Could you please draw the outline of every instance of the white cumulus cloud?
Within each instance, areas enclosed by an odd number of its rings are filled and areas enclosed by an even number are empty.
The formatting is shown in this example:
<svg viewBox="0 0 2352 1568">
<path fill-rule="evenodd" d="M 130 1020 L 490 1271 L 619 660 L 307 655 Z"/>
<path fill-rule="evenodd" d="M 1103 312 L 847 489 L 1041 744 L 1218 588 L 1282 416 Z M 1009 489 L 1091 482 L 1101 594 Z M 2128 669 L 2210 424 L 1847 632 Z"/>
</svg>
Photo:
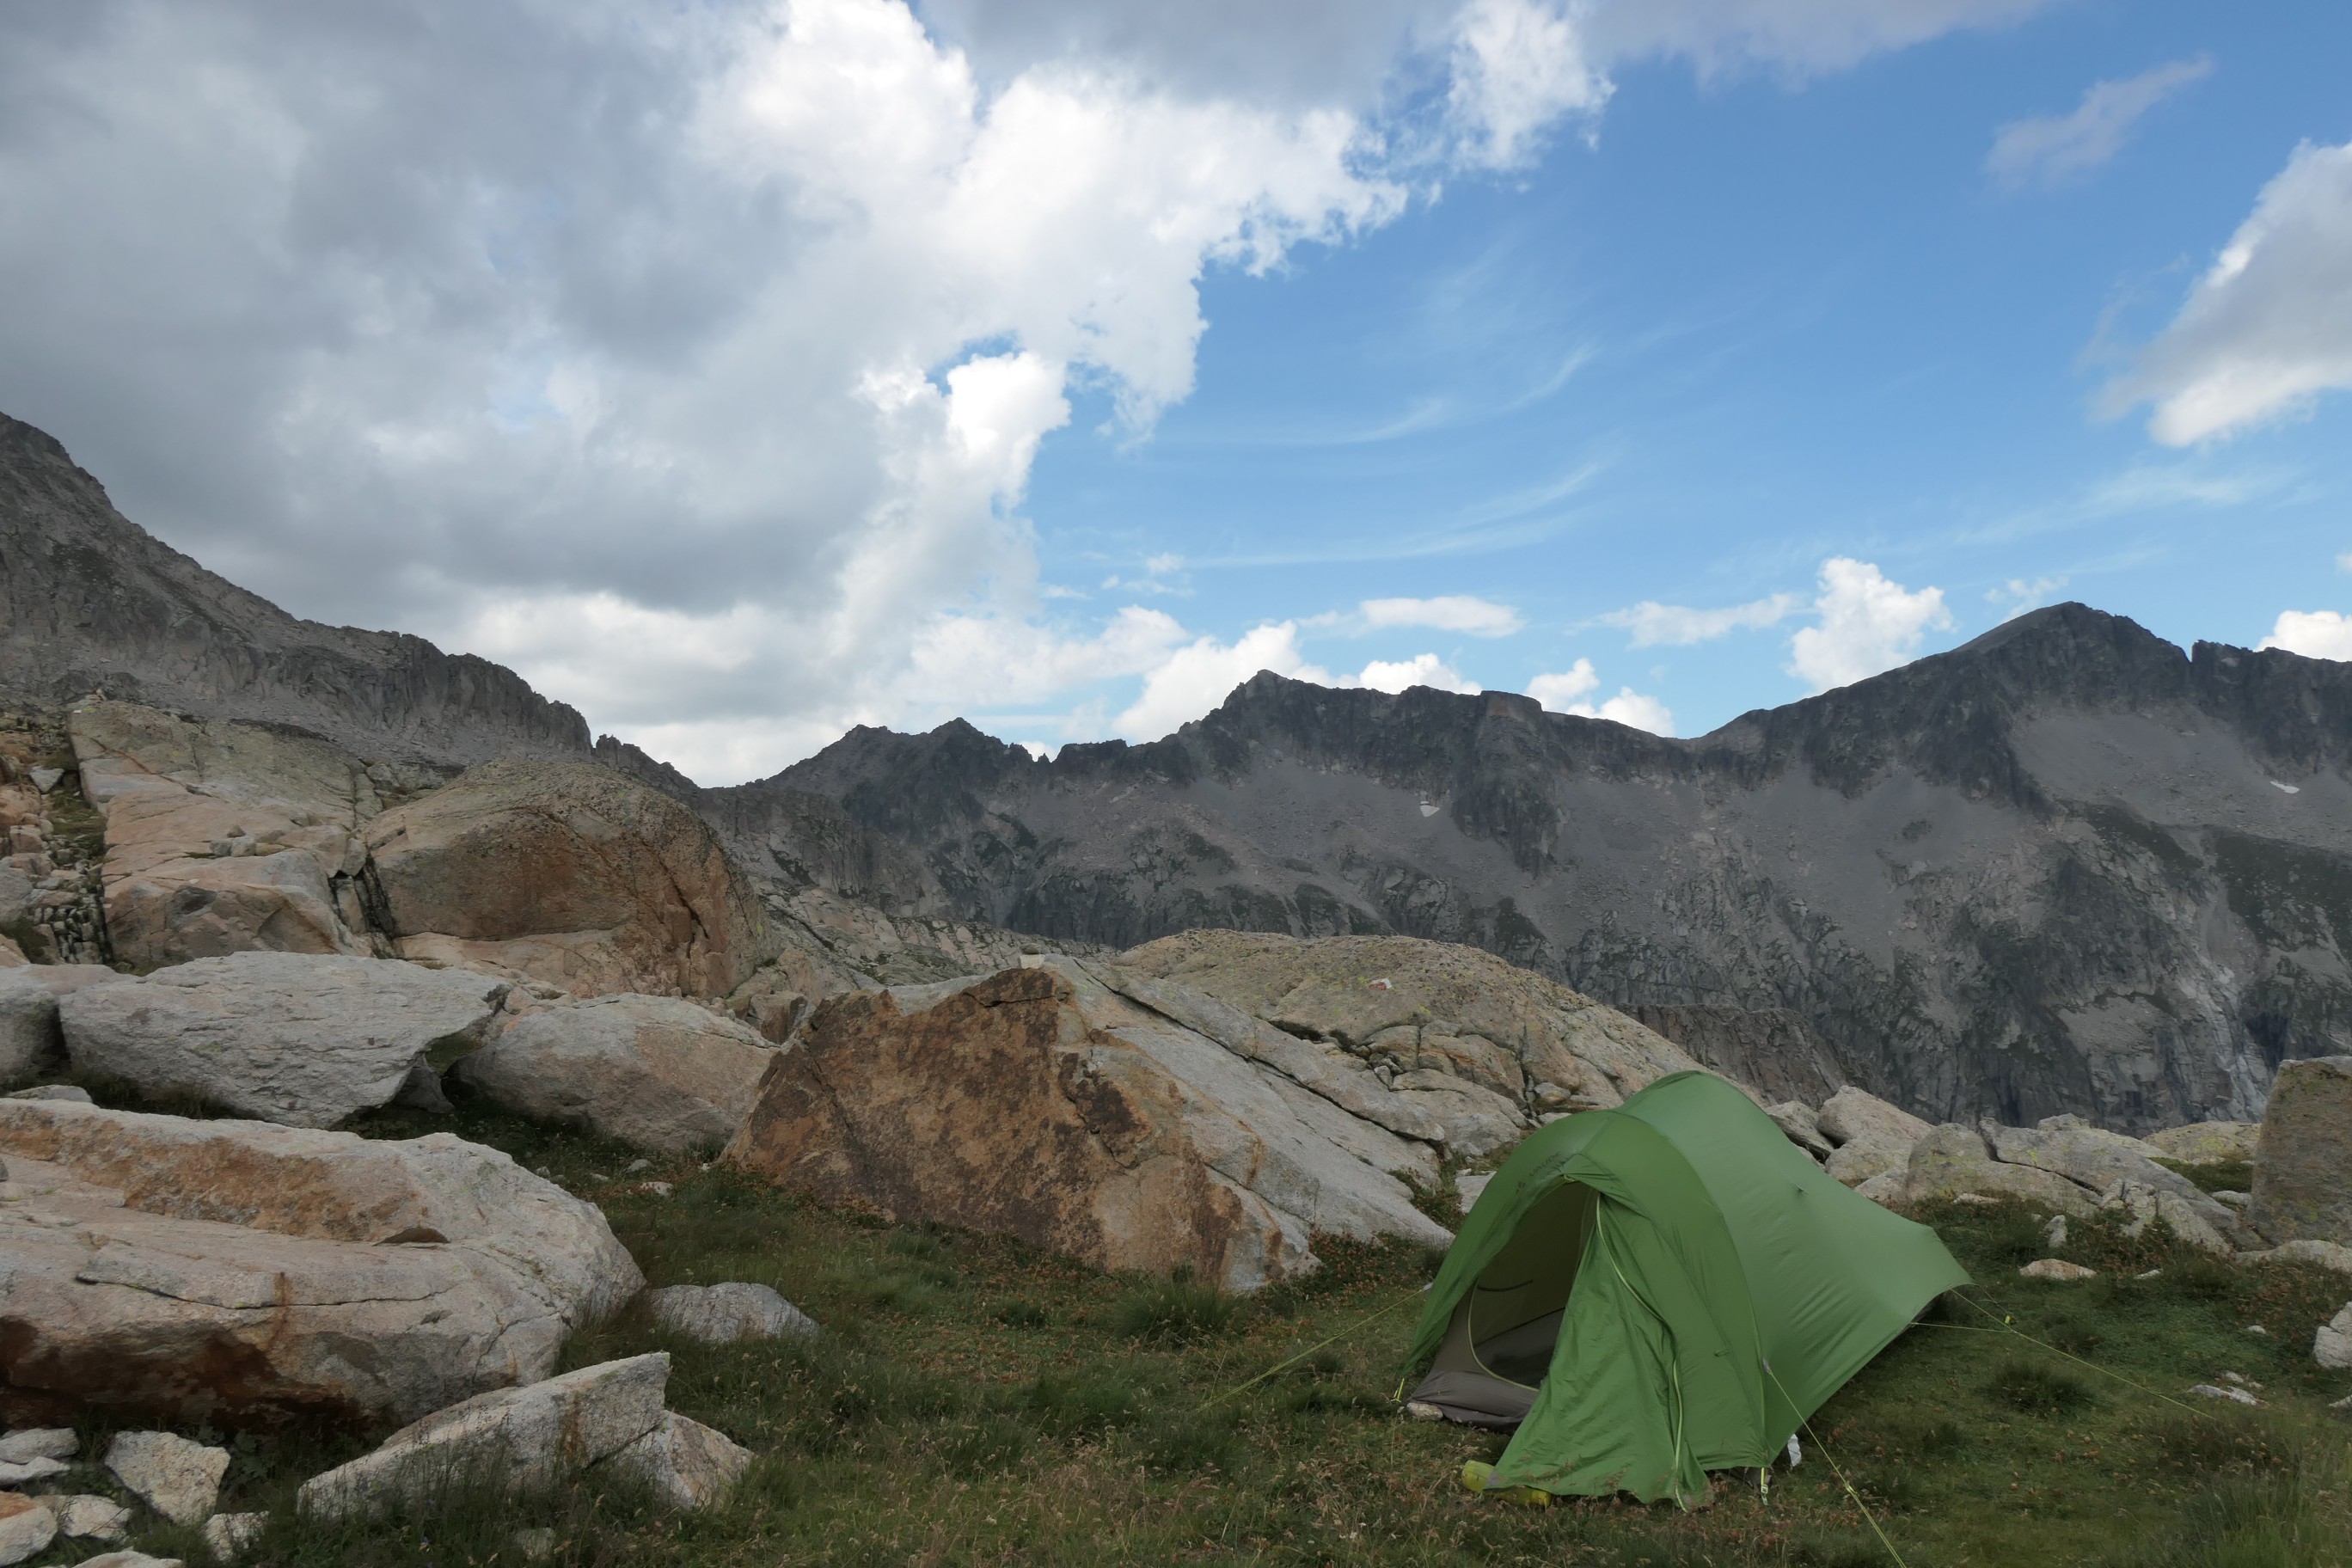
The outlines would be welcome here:
<svg viewBox="0 0 2352 1568">
<path fill-rule="evenodd" d="M 1622 686 L 1618 694 L 1596 704 L 1584 699 L 1601 684 L 1591 658 L 1579 658 L 1568 671 L 1538 675 L 1530 681 L 1526 691 L 1548 710 L 1608 720 L 1663 736 L 1675 734 L 1672 711 L 1660 700 Z"/>
<path fill-rule="evenodd" d="M 1362 601 L 1359 610 L 1366 625 L 1372 627 L 1426 627 L 1488 637 L 1507 636 L 1521 630 L 1525 621 L 1514 608 L 1469 595 L 1448 595 L 1428 598 L 1383 598 Z"/>
<path fill-rule="evenodd" d="M 2193 289 L 2177 317 L 2103 393 L 2103 406 L 2114 414 L 2146 402 L 2155 405 L 2148 427 L 2154 438 L 2175 447 L 2224 436 L 2305 408 L 2322 392 L 2352 388 L 2352 147 L 2303 144 L 2263 190 L 2251 215 Z"/>
<path fill-rule="evenodd" d="M 2169 96 L 2211 73 L 2212 60 L 2203 57 L 2165 64 L 2128 79 L 2094 83 L 2075 110 L 2067 115 L 2032 117 L 2008 123 L 1999 128 L 1986 163 L 1987 173 L 1999 184 L 2013 187 L 2032 184 L 2057 184 L 2106 163 L 2119 152 L 2142 117 Z"/>
<path fill-rule="evenodd" d="M 1736 630 L 1772 626 L 1800 608 L 1803 602 L 1800 595 L 1783 593 L 1729 607 L 1704 609 L 1646 601 L 1600 616 L 1601 623 L 1629 630 L 1632 647 L 1664 646 L 1691 646 L 1725 636 Z"/>
<path fill-rule="evenodd" d="M 1146 674 L 1141 696 L 1112 721 L 1115 733 L 1137 741 L 1159 739 L 1214 710 L 1235 688 L 1263 670 L 1326 686 L 1339 684 L 1328 671 L 1307 660 L 1299 645 L 1299 625 L 1292 620 L 1260 625 L 1229 644 L 1205 636 L 1173 650 Z"/>
<path fill-rule="evenodd" d="M 1349 683 L 1394 695 L 1416 685 L 1458 693 L 1475 693 L 1481 689 L 1450 668 L 1435 653 L 1424 653 L 1404 661 L 1371 661 Z"/>
<path fill-rule="evenodd" d="M 2312 658 L 2352 661 L 2352 617 L 2335 611 L 2284 611 L 2278 616 L 2272 634 L 2260 643 L 2261 649 L 2278 648 Z"/>
<path fill-rule="evenodd" d="M 1949 629 L 1955 624 L 1938 587 L 1910 591 L 1886 578 L 1875 564 L 1839 556 L 1823 562 L 1819 574 L 1820 592 L 1812 605 L 1819 624 L 1799 630 L 1792 638 L 1790 672 L 1808 682 L 1815 692 L 1852 683 L 1910 661 L 1929 629 Z"/>
</svg>

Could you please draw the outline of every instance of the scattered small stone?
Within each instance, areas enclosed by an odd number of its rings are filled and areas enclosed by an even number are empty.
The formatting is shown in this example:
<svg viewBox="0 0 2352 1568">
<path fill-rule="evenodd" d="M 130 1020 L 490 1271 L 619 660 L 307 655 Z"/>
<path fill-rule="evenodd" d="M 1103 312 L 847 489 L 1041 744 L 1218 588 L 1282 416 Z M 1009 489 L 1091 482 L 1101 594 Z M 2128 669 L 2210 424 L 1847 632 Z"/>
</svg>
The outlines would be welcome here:
<svg viewBox="0 0 2352 1568">
<path fill-rule="evenodd" d="M 1435 1405 L 1421 1401 L 1408 1401 L 1403 1407 L 1403 1415 L 1409 1419 L 1426 1422 L 1443 1420 L 1443 1411 Z"/>
<path fill-rule="evenodd" d="M 608 1183 L 613 1179 L 604 1173 L 593 1170 L 586 1173 L 589 1179 L 600 1184 Z"/>
<path fill-rule="evenodd" d="M 0 1490 L 0 1566 L 18 1563 L 46 1550 L 58 1533 L 57 1521 L 48 1510 L 23 1493 Z"/>
<path fill-rule="evenodd" d="M 2331 1410 L 2352 1412 L 2352 1395 L 2348 1395 L 2344 1398 L 2331 1403 L 2328 1406 Z"/>
<path fill-rule="evenodd" d="M 2046 1245 L 2054 1251 L 2066 1246 L 2068 1233 L 2066 1216 L 2061 1214 L 2050 1217 L 2043 1231 Z"/>
<path fill-rule="evenodd" d="M 203 1537 L 208 1549 L 218 1562 L 230 1563 L 240 1557 L 267 1529 L 269 1515 L 262 1512 L 214 1514 L 203 1526 Z"/>
<path fill-rule="evenodd" d="M 196 1525 L 212 1514 L 230 1457 L 226 1449 L 202 1445 L 166 1432 L 121 1432 L 115 1436 L 104 1459 L 107 1467 L 122 1484 L 173 1523 Z"/>
<path fill-rule="evenodd" d="M 2224 1189 L 2212 1192 L 2210 1195 L 2215 1201 L 2233 1209 L 2243 1209 L 2252 1202 L 2250 1194 L 2234 1190 Z"/>
<path fill-rule="evenodd" d="M 551 1527 L 516 1530 L 511 1533 L 510 1541 L 526 1560 L 540 1560 L 553 1553 L 556 1542 L 556 1532 Z"/>
<path fill-rule="evenodd" d="M 2246 1387 L 2260 1393 L 2263 1385 L 2234 1371 L 2226 1371 L 2219 1374 L 2221 1380 L 2241 1387 Z"/>
<path fill-rule="evenodd" d="M 2056 1258 L 2043 1258 L 2025 1266 L 2018 1271 L 2022 1278 L 2054 1282 L 2074 1282 L 2095 1277 L 2097 1271 L 2081 1265 Z"/>
<path fill-rule="evenodd" d="M 43 1500 L 58 1519 L 60 1532 L 70 1538 L 118 1542 L 128 1532 L 132 1510 L 110 1499 L 94 1494 L 78 1494 Z"/>
<path fill-rule="evenodd" d="M 2134 1276 L 2135 1279 L 2145 1280 L 2154 1279 L 2161 1276 L 2162 1271 L 2160 1268 L 2153 1268 Z"/>
<path fill-rule="evenodd" d="M 640 1157 L 631 1161 L 624 1169 L 624 1174 L 634 1174 L 650 1169 L 653 1163 L 648 1158 Z"/>
<path fill-rule="evenodd" d="M 657 1197 L 668 1197 L 674 1190 L 671 1183 L 653 1179 L 641 1184 L 642 1190 L 646 1194 Z"/>
<path fill-rule="evenodd" d="M 138 1551 L 124 1549 L 84 1560 L 77 1568 L 185 1568 L 184 1560 L 176 1558 L 157 1558 Z"/>
<path fill-rule="evenodd" d="M 533 1173 L 543 1179 L 552 1179 L 552 1173 L 549 1166 L 543 1165 L 534 1168 Z"/>
<path fill-rule="evenodd" d="M 78 1439 L 72 1428 L 26 1428 L 9 1431 L 0 1438 L 0 1463 L 19 1464 L 35 1458 L 70 1459 L 78 1450 Z"/>
<path fill-rule="evenodd" d="M 1955 1194 L 1953 1201 L 1958 1204 L 1973 1206 L 1997 1206 L 1999 1200 L 1995 1198 L 1973 1192 L 1965 1192 Z"/>
<path fill-rule="evenodd" d="M 38 792 L 44 795 L 50 793 L 63 778 L 63 770 L 52 767 L 33 767 L 27 771 L 27 776 Z"/>
<path fill-rule="evenodd" d="M 2209 1384 L 2199 1384 L 2189 1387 L 2186 1392 L 2198 1396 L 2229 1401 L 2250 1406 L 2257 1406 L 2262 1403 L 2252 1394 L 2242 1388 L 2220 1386 Z"/>
<path fill-rule="evenodd" d="M 2263 1325 L 2257 1323 L 2247 1326 L 2246 1331 L 2251 1334 L 2268 1338 L 2268 1331 Z"/>
<path fill-rule="evenodd" d="M 0 1487 L 12 1488 L 47 1479 L 66 1472 L 69 1467 L 58 1459 L 44 1457 L 37 1457 L 19 1462 L 0 1462 Z"/>
</svg>

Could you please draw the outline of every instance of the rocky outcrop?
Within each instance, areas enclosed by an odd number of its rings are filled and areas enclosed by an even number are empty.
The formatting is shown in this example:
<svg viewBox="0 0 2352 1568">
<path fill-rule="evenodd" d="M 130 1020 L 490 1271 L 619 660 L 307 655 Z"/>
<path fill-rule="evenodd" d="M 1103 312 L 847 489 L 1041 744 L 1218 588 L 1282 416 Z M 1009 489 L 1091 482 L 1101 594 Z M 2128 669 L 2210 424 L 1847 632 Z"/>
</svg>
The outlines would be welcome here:
<svg viewBox="0 0 2352 1568">
<path fill-rule="evenodd" d="M 2284 1064 L 2272 1093 L 2253 1162 L 2253 1185 L 2247 1223 L 2274 1244 L 2305 1238 L 2352 1246 L 2352 1055 Z"/>
<path fill-rule="evenodd" d="M 2009 1197 L 2078 1217 L 2105 1212 L 2120 1216 L 2126 1234 L 2136 1237 L 2160 1219 L 2179 1240 L 2227 1256 L 2251 1238 L 2235 1215 L 2189 1180 L 2147 1158 L 2138 1141 L 2088 1126 L 2068 1115 L 2052 1121 L 2074 1124 L 2019 1130 L 1986 1123 L 1976 1129 L 1949 1123 L 1931 1130 L 1915 1144 L 1902 1171 L 1883 1174 L 1861 1189 L 1881 1201 L 1916 1203 L 1937 1199 Z"/>
<path fill-rule="evenodd" d="M 2275 1061 L 2352 1049 L 2352 665 L 2203 644 L 2188 655 L 2123 619 L 2063 605 L 2019 617 L 1966 647 L 1682 741 L 1539 709 L 1514 694 L 1334 690 L 1261 673 L 1208 717 L 1158 742 L 1067 746 L 1045 762 L 958 722 L 917 737 L 862 728 L 773 782 L 832 796 L 861 825 L 918 846 L 957 914 L 1063 938 L 1129 944 L 1192 927 L 1419 936 L 1480 946 L 1620 1008 L 1706 1006 L 1795 1014 L 1847 1081 L 1929 1119 L 2021 1124 L 2070 1109 L 2126 1131 L 2259 1112 Z"/>
<path fill-rule="evenodd" d="M 457 1062 L 452 1077 L 500 1107 L 524 1116 L 573 1125 L 653 1152 L 678 1153 L 723 1144 L 735 1134 L 751 1106 L 774 1047 L 751 1027 L 682 998 L 623 994 L 575 1004 L 539 1007 L 511 1023 L 491 1044 Z"/>
<path fill-rule="evenodd" d="M 1217 998 L 1295 1037 L 1334 1046 L 1375 1068 L 1388 1083 L 1457 1095 L 1468 1085 L 1499 1099 L 1528 1126 L 1528 1113 L 1613 1106 L 1659 1077 L 1699 1067 L 1690 1056 L 1630 1018 L 1557 984 L 1473 948 L 1401 938 L 1334 937 L 1311 942 L 1269 933 L 1203 930 L 1165 938 L 1119 955 L 1115 963 L 1122 972 L 1171 981 Z"/>
<path fill-rule="evenodd" d="M 707 824 L 665 795 L 593 764 L 504 760 L 473 768 L 442 789 L 374 819 L 365 833 L 371 913 L 404 954 L 533 978 L 583 996 L 625 992 L 719 997 L 737 989 L 776 950 L 761 904 Z"/>
<path fill-rule="evenodd" d="M 2260 1122 L 2203 1121 L 2148 1132 L 2142 1141 L 2160 1156 L 2185 1164 L 2204 1164 L 2252 1160 L 2262 1130 Z"/>
<path fill-rule="evenodd" d="M 319 738 L 289 728 L 222 720 L 198 721 L 121 700 L 79 704 L 68 718 L 83 795 L 105 815 L 104 880 L 107 929 L 115 956 L 141 970 L 246 951 L 366 954 L 365 921 L 353 879 L 365 855 L 357 835 L 383 809 L 441 782 L 432 770 L 372 764 Z"/>
<path fill-rule="evenodd" d="M 730 1163 L 830 1203 L 862 1206 L 898 1221 L 934 1220 L 1016 1237 L 1108 1268 L 1167 1272 L 1182 1265 L 1228 1288 L 1248 1289 L 1312 1269 L 1311 1234 L 1391 1235 L 1436 1245 L 1448 1234 L 1413 1207 L 1395 1172 L 1434 1177 L 1432 1151 L 1351 1112 L 1311 1085 L 1115 990 L 1118 973 L 1050 956 L 1027 968 L 904 994 L 866 993 L 830 999 L 770 1068 L 756 1108 L 725 1156 Z M 1218 1002 L 1192 992 L 1201 1009 Z"/>
<path fill-rule="evenodd" d="M 509 984 L 488 975 L 371 958 L 253 952 L 178 964 L 135 982 L 84 987 L 59 999 L 58 1015 L 68 1052 L 77 1069 L 122 1080 L 150 1096 L 189 1094 L 228 1111 L 295 1127 L 326 1127 L 411 1093 L 440 1104 L 433 1065 L 478 1045 L 501 1010 Z"/>
<path fill-rule="evenodd" d="M 132 1114 L 62 1101 L 0 1100 L 0 1422 L 41 1421 L 93 1412 L 240 1425 L 315 1414 L 363 1420 L 411 1419 L 480 1391 L 545 1377 L 569 1332 L 606 1316 L 635 1294 L 643 1280 L 598 1212 L 496 1152 L 442 1133 L 402 1142 L 237 1121 Z"/>
</svg>

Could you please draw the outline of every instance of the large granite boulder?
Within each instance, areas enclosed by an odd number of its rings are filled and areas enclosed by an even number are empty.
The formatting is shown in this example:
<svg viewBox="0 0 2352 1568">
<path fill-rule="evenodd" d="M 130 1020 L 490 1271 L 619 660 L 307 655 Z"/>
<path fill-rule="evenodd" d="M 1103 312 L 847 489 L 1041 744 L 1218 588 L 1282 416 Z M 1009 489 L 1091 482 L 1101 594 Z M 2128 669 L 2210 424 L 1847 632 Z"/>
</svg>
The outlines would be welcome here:
<svg viewBox="0 0 2352 1568">
<path fill-rule="evenodd" d="M 1118 956 L 1116 966 L 1133 975 L 1173 981 L 1218 999 L 1293 1037 L 1336 1047 L 1391 1077 L 1431 1073 L 1481 1089 L 1523 1112 L 1612 1107 L 1661 1076 L 1701 1067 L 1689 1054 L 1626 1016 L 1545 977 L 1475 948 L 1401 937 L 1337 937 L 1306 940 L 1274 933 L 1202 930 L 1159 939 Z"/>
<path fill-rule="evenodd" d="M 683 998 L 620 994 L 570 1005 L 537 1008 L 516 1020 L 489 1045 L 458 1061 L 451 1076 L 494 1102 L 520 1115 L 574 1125 L 651 1152 L 675 1153 L 726 1143 L 740 1126 L 775 1048 L 752 1027 Z"/>
<path fill-rule="evenodd" d="M 642 1277 L 597 1210 L 518 1167 L 508 1156 L 443 1133 L 399 1142 L 251 1122 L 131 1114 L 61 1100 L 0 1100 L 0 1426 L 70 1419 L 87 1412 L 230 1425 L 310 1415 L 407 1421 L 482 1391 L 545 1378 L 568 1334 L 614 1311 L 642 1289 Z"/>
<path fill-rule="evenodd" d="M 2086 1217 L 2099 1210 L 2099 1195 L 2059 1174 L 2031 1165 L 2008 1164 L 1998 1160 L 1980 1131 L 1955 1123 L 1931 1128 L 1909 1150 L 1899 1195 L 1910 1203 L 1971 1194 L 1986 1197 L 2007 1196 L 2046 1206 L 2065 1214 Z"/>
<path fill-rule="evenodd" d="M 89 985 L 121 982 L 125 977 L 100 965 L 60 964 L 16 967 L 0 970 L 0 1093 L 37 1081 L 65 1062 L 65 1047 L 58 1019 L 58 997 Z"/>
<path fill-rule="evenodd" d="M 1833 1147 L 1826 1163 L 1830 1175 L 1850 1186 L 1857 1186 L 1880 1173 L 1906 1169 L 1914 1147 L 1929 1133 L 1931 1124 L 1856 1087 L 1843 1087 L 1822 1105 L 1816 1118 L 1817 1133 Z"/>
<path fill-rule="evenodd" d="M 766 918 L 750 885 L 707 824 L 677 801 L 592 763 L 505 759 L 474 767 L 440 790 L 377 817 L 365 831 L 371 910 L 403 953 L 529 977 L 583 996 L 627 992 L 717 997 L 733 992 L 776 948 Z"/>
<path fill-rule="evenodd" d="M 231 721 L 184 719 L 131 702 L 94 701 L 78 707 L 68 719 L 84 794 L 105 816 L 104 900 L 108 933 L 117 957 L 141 970 L 246 951 L 365 954 L 370 949 L 353 878 L 363 858 L 356 833 L 386 805 L 437 781 L 430 773 L 371 765 L 323 740 L 290 728 Z"/>
<path fill-rule="evenodd" d="M 1433 1151 L 1349 1110 L 1309 1080 L 1244 1054 L 1113 987 L 1118 974 L 1061 957 L 970 982 L 832 997 L 816 1011 L 795 1047 L 772 1059 L 758 1103 L 725 1158 L 827 1202 L 865 1207 L 896 1221 L 937 1221 L 1014 1236 L 1107 1268 L 1168 1272 L 1182 1265 L 1227 1288 L 1249 1289 L 1313 1269 L 1311 1235 L 1392 1236 L 1440 1246 L 1450 1235 L 1414 1207 L 1396 1172 L 1434 1176 Z"/>
<path fill-rule="evenodd" d="M 190 1093 L 228 1111 L 292 1126 L 328 1127 L 358 1111 L 383 1107 L 407 1092 L 438 1102 L 434 1060 L 474 1048 L 500 1013 L 509 984 L 478 973 L 354 956 L 249 952 L 175 965 L 134 983 L 89 986 L 60 998 L 58 1011 L 68 1054 L 76 1068 L 124 1080 L 146 1094 Z"/>
<path fill-rule="evenodd" d="M 2254 1160 L 2252 1201 L 2247 1211 L 2247 1223 L 2274 1244 L 2303 1238 L 2352 1245 L 2352 1055 L 2289 1061 L 2281 1066 L 2273 1085 Z"/>
<path fill-rule="evenodd" d="M 2239 1217 L 2183 1175 L 2153 1163 L 2151 1146 L 2129 1136 L 2082 1124 L 2024 1130 L 1985 1123 L 1979 1128 L 1998 1160 L 2008 1164 L 2029 1166 L 2058 1174 L 2091 1192 L 2131 1208 L 2137 1225 L 2157 1215 L 2168 1220 L 2183 1237 L 2222 1251 L 2230 1248 L 2221 1238 L 2238 1233 Z"/>
</svg>

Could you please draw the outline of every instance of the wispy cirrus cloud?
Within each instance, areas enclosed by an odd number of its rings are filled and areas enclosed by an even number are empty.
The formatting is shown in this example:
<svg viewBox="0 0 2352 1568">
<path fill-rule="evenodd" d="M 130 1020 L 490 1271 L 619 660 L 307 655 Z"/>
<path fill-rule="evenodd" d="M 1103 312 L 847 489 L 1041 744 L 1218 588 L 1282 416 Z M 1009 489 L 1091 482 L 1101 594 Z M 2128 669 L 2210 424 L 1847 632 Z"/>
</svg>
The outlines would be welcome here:
<svg viewBox="0 0 2352 1568">
<path fill-rule="evenodd" d="M 1425 627 L 1486 637 L 1507 637 L 1524 628 L 1524 619 L 1517 609 L 1471 595 L 1447 595 L 1427 598 L 1381 598 L 1363 601 L 1358 608 L 1367 627 Z"/>
<path fill-rule="evenodd" d="M 2030 117 L 2000 127 L 1986 162 L 1987 174 L 1998 184 L 2011 189 L 2055 186 L 2106 163 L 2121 151 L 2144 116 L 2169 97 L 2213 72 L 2211 58 L 2201 57 L 2164 64 L 2128 79 L 2095 82 L 2075 110 L 2065 115 Z"/>
<path fill-rule="evenodd" d="M 1801 607 L 1803 601 L 1799 595 L 1781 593 L 1740 605 L 1716 608 L 1699 608 L 1647 601 L 1599 616 L 1600 623 L 1629 631 L 1633 647 L 1654 646 L 1694 646 L 1740 630 L 1773 626 Z"/>
</svg>

